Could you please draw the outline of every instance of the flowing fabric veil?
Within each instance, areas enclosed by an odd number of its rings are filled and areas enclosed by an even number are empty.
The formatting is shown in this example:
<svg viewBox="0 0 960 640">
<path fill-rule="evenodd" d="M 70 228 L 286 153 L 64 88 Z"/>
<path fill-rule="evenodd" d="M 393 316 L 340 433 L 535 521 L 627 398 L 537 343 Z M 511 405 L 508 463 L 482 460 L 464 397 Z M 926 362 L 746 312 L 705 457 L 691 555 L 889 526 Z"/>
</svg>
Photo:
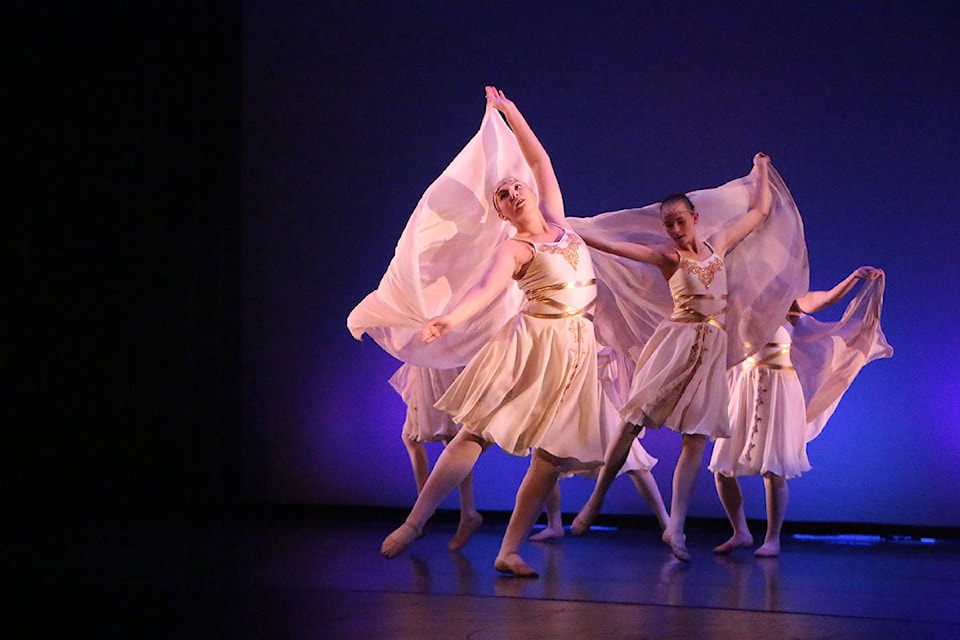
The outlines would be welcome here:
<svg viewBox="0 0 960 640">
<path fill-rule="evenodd" d="M 783 321 L 791 303 L 807 291 L 809 280 L 808 262 L 802 223 L 796 204 L 778 172 L 770 166 L 770 183 L 775 195 L 768 217 L 725 256 L 729 287 L 726 329 L 728 336 L 727 367 L 736 365 L 763 345 Z M 671 314 L 673 305 L 668 285 L 657 267 L 591 249 L 599 287 L 596 314 L 597 341 L 635 360 L 659 322 Z M 573 228 L 605 239 L 647 244 L 669 244 L 661 219 L 658 202 L 638 209 L 628 209 L 600 214 L 590 218 L 566 218 Z M 698 236 L 705 239 L 747 212 L 752 188 L 756 181 L 756 171 L 716 188 L 695 191 L 688 194 L 699 214 Z"/>
<path fill-rule="evenodd" d="M 481 278 L 494 256 L 496 247 L 513 233 L 512 227 L 499 219 L 492 205 L 492 190 L 501 177 L 512 176 L 534 186 L 535 181 L 513 134 L 497 110 L 488 105 L 479 130 L 421 197 L 398 242 L 394 256 L 377 289 L 369 294 L 353 309 L 347 320 L 348 329 L 357 340 L 366 332 L 387 352 L 404 362 L 433 368 L 451 368 L 465 365 L 505 322 L 519 311 L 523 294 L 515 287 L 509 287 L 492 302 L 490 306 L 437 341 L 427 344 L 419 342 L 420 325 L 457 303 Z"/>
<path fill-rule="evenodd" d="M 863 366 L 875 359 L 891 357 L 893 352 L 882 331 L 880 324 L 885 278 L 883 274 L 878 279 L 865 281 L 856 295 L 847 306 L 840 320 L 836 322 L 821 322 L 808 315 L 801 316 L 794 327 L 791 357 L 802 386 L 807 407 L 807 442 L 817 437 L 834 411 L 843 395 Z"/>
</svg>

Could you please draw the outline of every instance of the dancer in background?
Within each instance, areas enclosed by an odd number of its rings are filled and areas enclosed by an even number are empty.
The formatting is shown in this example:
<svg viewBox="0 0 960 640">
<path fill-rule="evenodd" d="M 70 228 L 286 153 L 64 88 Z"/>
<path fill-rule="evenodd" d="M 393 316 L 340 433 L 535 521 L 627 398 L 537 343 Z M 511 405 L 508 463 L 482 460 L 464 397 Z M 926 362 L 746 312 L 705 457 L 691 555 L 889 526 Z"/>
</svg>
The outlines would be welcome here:
<svg viewBox="0 0 960 640">
<path fill-rule="evenodd" d="M 809 292 L 796 300 L 785 322 L 762 348 L 731 373 L 730 413 L 732 437 L 715 442 L 709 469 L 715 474 L 716 489 L 733 529 L 732 537 L 714 549 L 716 554 L 725 554 L 754 544 L 744 512 L 739 476 L 762 475 L 765 489 L 767 526 L 763 544 L 753 552 L 758 558 L 779 556 L 781 548 L 780 536 L 789 497 L 787 481 L 811 469 L 806 450 L 807 442 L 816 436 L 861 367 L 872 359 L 893 355 L 880 329 L 883 283 L 883 271 L 864 265 L 829 290 Z M 862 279 L 875 282 L 851 303 L 840 322 L 821 323 L 808 316 L 840 301 Z M 807 387 L 803 386 L 799 375 L 805 368 Z"/>
<path fill-rule="evenodd" d="M 669 285 L 673 300 L 672 316 L 662 321 L 640 353 L 627 403 L 619 410 L 623 421 L 619 436 L 606 451 L 605 460 L 592 495 L 578 515 L 579 526 L 587 528 L 599 512 L 608 489 L 622 467 L 634 440 L 644 427 L 659 428 L 664 425 L 682 434 L 681 453 L 674 471 L 669 524 L 661 536 L 679 560 L 689 562 L 684 527 L 707 438 L 728 438 L 730 429 L 727 413 L 727 335 L 724 324 L 727 307 L 727 272 L 723 257 L 765 219 L 771 208 L 772 196 L 769 181 L 769 158 L 761 152 L 754 157 L 755 180 L 746 212 L 702 241 L 697 233 L 700 214 L 687 194 L 671 194 L 660 205 L 663 226 L 673 243 L 661 245 L 650 245 L 605 239 L 581 229 L 581 235 L 592 248 L 657 267 Z"/>
<path fill-rule="evenodd" d="M 403 400 L 407 408 L 401 438 L 410 459 L 418 493 L 422 490 L 429 473 L 429 461 L 424 443 L 440 441 L 446 446 L 453 438 L 459 429 L 447 413 L 437 410 L 433 405 L 451 385 L 459 373 L 459 369 L 434 369 L 407 364 L 403 364 L 388 381 Z M 474 532 L 482 525 L 483 519 L 475 507 L 473 487 L 473 476 L 470 472 L 459 485 L 460 517 L 457 530 L 448 544 L 449 550 L 457 550 L 465 546 Z"/>
<path fill-rule="evenodd" d="M 534 179 L 532 183 L 512 177 L 502 178 L 494 187 L 491 200 L 500 219 L 512 225 L 517 233 L 489 250 L 495 254 L 483 277 L 465 296 L 440 315 L 424 323 L 419 336 L 424 343 L 442 344 L 445 336 L 487 306 L 506 289 L 518 286 L 527 299 L 517 314 L 477 351 L 436 406 L 452 415 L 461 428 L 439 458 L 406 521 L 385 539 L 380 550 L 386 558 L 396 557 L 421 535 L 422 528 L 444 497 L 468 475 L 481 453 L 494 443 L 514 455 L 532 455 L 531 463 L 518 491 L 515 506 L 494 565 L 499 572 L 536 578 L 537 574 L 519 555 L 519 548 L 532 527 L 547 496 L 562 473 L 600 466 L 603 454 L 599 433 L 600 395 L 593 324 L 588 316 L 596 298 L 596 285 L 590 255 L 584 243 L 565 221 L 562 196 L 549 156 L 513 102 L 495 87 L 486 87 L 487 103 L 505 116 Z"/>
</svg>

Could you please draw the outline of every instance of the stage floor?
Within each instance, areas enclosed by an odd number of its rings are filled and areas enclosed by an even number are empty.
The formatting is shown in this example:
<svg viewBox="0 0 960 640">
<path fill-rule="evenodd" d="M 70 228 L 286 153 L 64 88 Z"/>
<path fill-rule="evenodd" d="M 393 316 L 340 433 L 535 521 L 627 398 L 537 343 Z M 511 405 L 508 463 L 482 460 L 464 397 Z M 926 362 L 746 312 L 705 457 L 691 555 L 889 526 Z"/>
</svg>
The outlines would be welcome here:
<svg viewBox="0 0 960 640">
<path fill-rule="evenodd" d="M 548 639 L 567 638 L 960 638 L 960 540 L 894 540 L 885 536 L 785 537 L 780 558 L 758 560 L 746 549 L 727 557 L 713 556 L 711 548 L 725 539 L 726 531 L 704 527 L 688 529 L 691 563 L 676 562 L 654 528 L 642 526 L 595 530 L 580 538 L 568 535 L 558 542 L 526 544 L 523 556 L 542 574 L 538 580 L 500 576 L 491 566 L 506 523 L 495 513 L 460 553 L 445 548 L 456 526 L 444 514 L 404 556 L 388 561 L 377 555 L 381 539 L 401 520 L 397 514 L 260 510 L 227 516 L 179 519 L 103 516 L 4 524 L 3 582 L 8 594 L 8 628 L 23 628 L 23 637 L 182 638 L 392 638 Z"/>
</svg>

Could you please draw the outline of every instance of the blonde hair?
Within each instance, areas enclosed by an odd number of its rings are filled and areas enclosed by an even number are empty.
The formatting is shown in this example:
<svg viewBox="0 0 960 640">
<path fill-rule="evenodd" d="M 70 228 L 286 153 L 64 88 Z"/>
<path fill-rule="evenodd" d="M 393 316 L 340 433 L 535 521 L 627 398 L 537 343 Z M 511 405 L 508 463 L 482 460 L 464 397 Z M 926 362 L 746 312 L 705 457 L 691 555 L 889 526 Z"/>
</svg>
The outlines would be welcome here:
<svg viewBox="0 0 960 640">
<path fill-rule="evenodd" d="M 519 179 L 512 176 L 508 176 L 499 180 L 495 185 L 493 189 L 491 197 L 495 211 L 500 212 L 500 208 L 497 199 L 497 193 L 502 185 L 509 182 L 520 181 Z"/>
</svg>

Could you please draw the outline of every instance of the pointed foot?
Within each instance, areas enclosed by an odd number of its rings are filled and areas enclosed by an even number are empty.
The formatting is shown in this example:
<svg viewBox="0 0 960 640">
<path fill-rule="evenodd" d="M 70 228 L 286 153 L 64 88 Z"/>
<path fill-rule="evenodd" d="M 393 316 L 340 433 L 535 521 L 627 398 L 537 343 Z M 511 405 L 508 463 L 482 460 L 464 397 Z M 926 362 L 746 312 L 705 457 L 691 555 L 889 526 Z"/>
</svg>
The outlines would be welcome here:
<svg viewBox="0 0 960 640">
<path fill-rule="evenodd" d="M 390 559 L 394 558 L 400 555 L 416 540 L 422 535 L 422 530 L 407 522 L 405 522 L 385 538 L 381 546 L 380 553 L 384 557 Z"/>
</svg>

